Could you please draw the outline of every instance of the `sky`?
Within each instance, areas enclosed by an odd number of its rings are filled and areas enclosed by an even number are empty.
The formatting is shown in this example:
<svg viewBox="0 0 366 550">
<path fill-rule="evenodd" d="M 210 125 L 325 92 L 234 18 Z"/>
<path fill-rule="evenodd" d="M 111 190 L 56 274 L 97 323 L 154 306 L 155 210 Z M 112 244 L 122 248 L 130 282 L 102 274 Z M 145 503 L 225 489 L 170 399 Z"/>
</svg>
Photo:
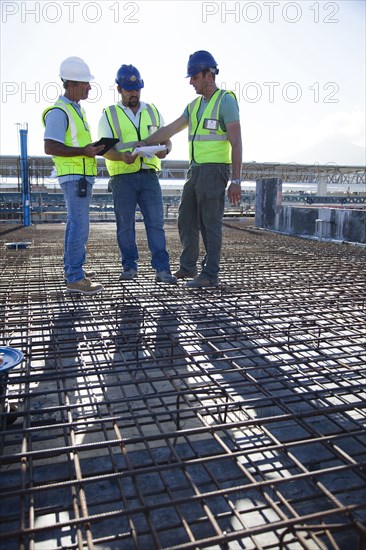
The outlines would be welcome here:
<svg viewBox="0 0 366 550">
<path fill-rule="evenodd" d="M 41 116 L 44 109 L 55 101 L 62 92 L 59 70 L 62 60 L 72 55 L 85 59 L 95 77 L 88 100 L 83 102 L 92 131 L 93 139 L 97 139 L 98 124 L 103 108 L 119 100 L 114 81 L 118 68 L 123 64 L 132 64 L 138 68 L 145 83 L 140 99 L 155 104 L 168 124 L 177 118 L 196 95 L 186 76 L 189 55 L 198 50 L 208 50 L 214 57 L 219 67 L 218 86 L 235 92 L 239 103 L 242 133 L 244 162 L 294 162 L 312 164 L 365 165 L 366 19 L 364 0 L 310 0 L 202 1 L 195 0 L 91 1 L 11 1 L 1 0 L 0 67 L 1 90 L 0 109 L 0 155 L 19 155 L 19 128 L 28 126 L 28 152 L 30 156 L 44 154 Z M 186 129 L 172 138 L 173 148 L 169 159 L 188 160 L 187 134 Z"/>
</svg>

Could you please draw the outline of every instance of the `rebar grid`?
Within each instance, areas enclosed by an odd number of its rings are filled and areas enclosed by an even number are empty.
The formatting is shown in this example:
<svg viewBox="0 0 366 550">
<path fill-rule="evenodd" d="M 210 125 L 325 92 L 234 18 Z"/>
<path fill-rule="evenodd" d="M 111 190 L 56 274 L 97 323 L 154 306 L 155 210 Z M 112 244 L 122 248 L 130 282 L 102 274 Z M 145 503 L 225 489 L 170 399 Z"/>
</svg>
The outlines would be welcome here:
<svg viewBox="0 0 366 550">
<path fill-rule="evenodd" d="M 17 239 L 33 240 L 27 250 L 4 250 L 1 268 L 1 344 L 23 349 L 26 360 L 8 374 L 1 416 L 1 478 L 2 494 L 0 544 L 9 549 L 195 549 L 199 548 L 258 549 L 362 549 L 366 543 L 365 419 L 366 415 L 366 248 L 302 240 L 257 230 L 245 224 L 225 228 L 220 288 L 194 290 L 155 283 L 142 223 L 136 226 L 141 259 L 138 279 L 119 282 L 120 263 L 113 224 L 93 224 L 87 257 L 106 289 L 102 294 L 84 298 L 66 294 L 62 271 L 63 225 L 42 225 L 16 231 Z M 175 226 L 166 226 L 173 267 L 177 266 L 180 248 Z"/>
</svg>

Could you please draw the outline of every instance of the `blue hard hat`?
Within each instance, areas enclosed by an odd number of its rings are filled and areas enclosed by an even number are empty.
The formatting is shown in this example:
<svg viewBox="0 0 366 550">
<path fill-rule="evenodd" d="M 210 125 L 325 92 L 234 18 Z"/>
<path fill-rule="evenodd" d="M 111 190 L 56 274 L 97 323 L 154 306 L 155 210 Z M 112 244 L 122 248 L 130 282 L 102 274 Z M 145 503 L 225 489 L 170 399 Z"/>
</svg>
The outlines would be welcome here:
<svg viewBox="0 0 366 550">
<path fill-rule="evenodd" d="M 187 69 L 187 77 L 192 77 L 202 71 L 206 69 L 210 69 L 214 74 L 218 74 L 217 63 L 213 57 L 209 52 L 202 50 L 197 51 L 190 55 L 188 62 Z"/>
<path fill-rule="evenodd" d="M 138 90 L 144 88 L 144 82 L 141 78 L 140 74 L 136 67 L 132 65 L 127 65 L 123 64 L 119 69 L 116 76 L 115 82 L 122 88 L 128 90 Z"/>
</svg>

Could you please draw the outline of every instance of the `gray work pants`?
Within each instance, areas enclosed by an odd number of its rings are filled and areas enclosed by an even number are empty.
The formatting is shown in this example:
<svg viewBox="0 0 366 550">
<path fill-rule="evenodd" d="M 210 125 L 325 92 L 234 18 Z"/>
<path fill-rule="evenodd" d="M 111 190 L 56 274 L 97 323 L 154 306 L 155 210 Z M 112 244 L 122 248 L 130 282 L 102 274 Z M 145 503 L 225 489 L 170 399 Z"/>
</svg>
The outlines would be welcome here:
<svg viewBox="0 0 366 550">
<path fill-rule="evenodd" d="M 203 164 L 201 165 L 192 165 L 188 172 L 188 178 L 184 186 L 179 208 L 178 223 L 179 234 L 182 246 L 182 250 L 180 258 L 180 266 L 183 271 L 192 272 L 196 269 L 199 253 L 199 233 L 201 233 L 205 249 L 205 256 L 202 262 L 202 272 L 213 279 L 219 275 L 222 240 L 222 223 L 225 199 L 225 191 L 230 174 L 230 165 L 224 164 Z"/>
</svg>

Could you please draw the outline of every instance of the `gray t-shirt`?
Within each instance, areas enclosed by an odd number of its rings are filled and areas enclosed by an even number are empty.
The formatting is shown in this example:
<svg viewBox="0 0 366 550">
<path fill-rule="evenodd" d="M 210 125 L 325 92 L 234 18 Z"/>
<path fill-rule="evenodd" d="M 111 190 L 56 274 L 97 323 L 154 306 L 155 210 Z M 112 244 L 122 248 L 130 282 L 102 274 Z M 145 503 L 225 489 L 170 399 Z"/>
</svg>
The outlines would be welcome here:
<svg viewBox="0 0 366 550">
<path fill-rule="evenodd" d="M 219 114 L 219 119 L 220 125 L 223 131 L 226 131 L 226 124 L 240 120 L 239 113 L 239 107 L 237 102 L 232 95 L 228 93 L 223 98 L 220 105 Z M 198 122 L 200 120 L 210 100 L 206 100 L 201 96 L 201 100 L 197 113 Z M 185 119 L 189 120 L 188 104 L 182 115 Z M 197 164 L 195 161 L 191 161 L 192 166 Z"/>
<path fill-rule="evenodd" d="M 237 102 L 231 94 L 225 94 L 221 102 L 219 112 L 219 119 L 221 128 L 225 131 L 226 129 L 226 124 L 240 120 L 239 113 L 239 107 Z M 200 120 L 204 111 L 209 103 L 209 100 L 205 100 L 202 96 L 200 105 L 197 114 L 198 120 Z M 189 121 L 188 105 L 187 105 L 182 115 L 184 117 Z"/>
</svg>

